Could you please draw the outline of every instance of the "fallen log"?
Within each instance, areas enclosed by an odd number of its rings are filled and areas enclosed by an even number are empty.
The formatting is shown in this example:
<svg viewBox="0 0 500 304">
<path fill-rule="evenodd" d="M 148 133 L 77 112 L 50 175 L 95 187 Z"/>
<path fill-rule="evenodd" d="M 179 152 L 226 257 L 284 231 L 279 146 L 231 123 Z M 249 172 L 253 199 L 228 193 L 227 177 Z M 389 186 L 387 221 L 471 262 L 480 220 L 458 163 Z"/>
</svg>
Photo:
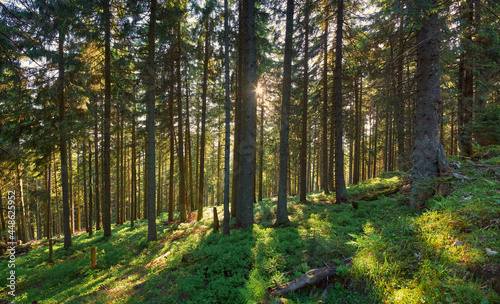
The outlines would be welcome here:
<svg viewBox="0 0 500 304">
<path fill-rule="evenodd" d="M 269 303 L 269 299 L 273 297 L 278 297 L 283 295 L 294 291 L 307 286 L 314 285 L 319 283 L 328 277 L 336 274 L 338 267 L 344 266 L 352 263 L 352 258 L 348 258 L 343 261 L 343 264 L 339 265 L 331 265 L 320 268 L 307 271 L 303 276 L 293 280 L 284 284 L 268 290 L 265 294 L 263 304 Z"/>
<path fill-rule="evenodd" d="M 388 196 L 396 193 L 400 191 L 401 189 L 399 186 L 395 188 L 393 188 L 385 189 L 374 193 L 363 196 L 360 198 L 356 198 L 356 200 L 361 201 L 373 201 L 377 200 L 381 197 L 384 196 Z"/>
</svg>

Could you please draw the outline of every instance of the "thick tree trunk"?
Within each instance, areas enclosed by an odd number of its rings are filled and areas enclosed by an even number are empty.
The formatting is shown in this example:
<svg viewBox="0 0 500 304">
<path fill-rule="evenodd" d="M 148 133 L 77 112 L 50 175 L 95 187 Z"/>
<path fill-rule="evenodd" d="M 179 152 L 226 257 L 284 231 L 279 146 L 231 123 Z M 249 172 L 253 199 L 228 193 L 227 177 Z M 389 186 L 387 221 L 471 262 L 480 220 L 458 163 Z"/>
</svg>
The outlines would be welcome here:
<svg viewBox="0 0 500 304">
<path fill-rule="evenodd" d="M 105 44 L 104 73 L 104 80 L 105 84 L 104 93 L 105 96 L 104 101 L 104 134 L 103 157 L 103 172 L 104 186 L 103 193 L 104 197 L 103 206 L 103 219 L 104 237 L 111 237 L 112 234 L 111 229 L 111 158 L 110 153 L 111 112 L 111 30 L 111 25 L 110 0 L 104 0 L 103 14 L 104 20 L 104 28 L 105 34 L 104 40 Z"/>
<path fill-rule="evenodd" d="M 281 119 L 280 139 L 279 158 L 279 184 L 277 208 L 277 217 L 275 225 L 276 226 L 289 222 L 287 208 L 287 173 L 289 158 L 289 119 L 291 90 L 291 73 L 292 51 L 293 27 L 294 4 L 294 0 L 287 0 L 286 21 L 285 52 L 283 78 L 282 96 Z"/>
<path fill-rule="evenodd" d="M 63 208 L 64 242 L 64 248 L 68 248 L 72 246 L 72 240 L 70 224 L 69 186 L 68 179 L 67 145 L 66 132 L 64 125 L 65 123 L 65 94 L 64 90 L 65 80 L 64 57 L 64 47 L 65 35 L 62 29 L 59 29 L 59 35 L 58 54 L 59 58 L 58 62 L 59 76 L 59 94 L 58 98 L 59 100 L 59 115 L 60 123 L 59 127 L 60 135 L 60 146 L 61 168 L 61 172 L 62 194 L 63 198 L 62 202 Z"/>
<path fill-rule="evenodd" d="M 148 39 L 148 48 L 147 67 L 148 83 L 146 99 L 147 105 L 147 119 L 146 123 L 147 133 L 147 156 L 148 195 L 147 199 L 148 203 L 148 241 L 154 241 L 157 239 L 156 220 L 156 169 L 155 162 L 156 158 L 155 143 L 155 82 L 156 76 L 155 53 L 156 29 L 156 17 L 157 0 L 151 0 L 151 9 Z"/>
<path fill-rule="evenodd" d="M 335 96 L 336 124 L 335 155 L 335 178 L 336 200 L 338 202 L 345 202 L 347 193 L 345 185 L 344 174 L 344 164 L 343 141 L 343 129 L 342 106 L 342 36 L 344 3 L 343 0 L 337 0 L 337 21 L 336 44 L 335 78 L 336 98 Z"/>
<path fill-rule="evenodd" d="M 243 76 L 242 99 L 243 103 L 241 136 L 240 151 L 240 172 L 238 182 L 238 198 L 241 217 L 241 227 L 245 228 L 251 226 L 254 221 L 253 207 L 255 198 L 253 197 L 254 181 L 253 183 L 254 171 L 255 128 L 256 108 L 256 50 L 255 27 L 255 0 L 243 1 L 243 38 Z"/>
<path fill-rule="evenodd" d="M 238 23 L 238 46 L 237 75 L 237 84 L 236 93 L 234 122 L 235 126 L 234 131 L 234 145 L 233 168 L 233 185 L 231 203 L 231 213 L 232 217 L 235 217 L 235 223 L 238 227 L 241 223 L 240 201 L 238 199 L 238 195 L 240 172 L 240 159 L 241 151 L 240 151 L 242 127 L 242 115 L 243 75 L 243 24 L 244 20 L 243 15 L 243 0 L 239 0 L 238 3 L 239 18 Z"/>
<path fill-rule="evenodd" d="M 329 18 L 329 2 L 325 0 L 325 22 L 323 52 L 323 98 L 321 120 L 322 129 L 321 140 L 321 165 L 318 170 L 321 174 L 321 188 L 325 194 L 329 194 L 328 173 L 329 164 L 328 163 L 328 40 Z"/>
<path fill-rule="evenodd" d="M 417 31 L 417 94 L 416 113 L 415 140 L 413 156 L 414 163 L 411 190 L 411 204 L 417 208 L 421 207 L 425 201 L 434 195 L 434 187 L 429 187 L 428 183 L 431 178 L 437 176 L 446 169 L 447 164 L 443 148 L 439 141 L 439 122 L 441 103 L 440 81 L 439 30 L 438 13 L 433 13 L 420 20 L 421 24 L 421 29 Z M 436 6 L 436 0 L 432 3 Z M 417 2 L 415 7 L 419 7 Z"/>
</svg>

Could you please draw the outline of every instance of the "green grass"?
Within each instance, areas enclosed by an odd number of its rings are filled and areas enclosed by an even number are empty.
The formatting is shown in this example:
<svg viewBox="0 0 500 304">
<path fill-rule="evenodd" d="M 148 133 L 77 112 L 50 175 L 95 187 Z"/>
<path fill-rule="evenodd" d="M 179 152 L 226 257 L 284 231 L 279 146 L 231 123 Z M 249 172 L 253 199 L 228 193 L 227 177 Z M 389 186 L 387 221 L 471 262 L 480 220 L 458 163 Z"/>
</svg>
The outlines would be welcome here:
<svg viewBox="0 0 500 304">
<path fill-rule="evenodd" d="M 360 201 L 357 211 L 349 204 L 332 204 L 335 195 L 318 192 L 308 194 L 308 203 L 300 203 L 297 197 L 290 197 L 288 204 L 291 225 L 277 229 L 271 228 L 276 215 L 276 198 L 265 199 L 255 205 L 256 224 L 249 228 L 232 230 L 229 238 L 212 230 L 212 209 L 206 208 L 202 222 L 166 225 L 167 213 L 158 218 L 158 242 L 147 243 L 147 221 L 139 221 L 132 229 L 129 222 L 113 229 L 113 236 L 105 241 L 101 231 L 90 238 L 85 234 L 74 236 L 71 250 L 65 250 L 59 242 L 54 247 L 54 260 L 48 263 L 48 247 L 35 242 L 33 251 L 16 258 L 16 303 L 29 303 L 35 299 L 42 303 L 255 303 L 261 301 L 267 289 L 299 277 L 309 270 L 353 256 L 353 266 L 339 269 L 339 275 L 320 285 L 303 289 L 284 296 L 293 303 L 499 303 L 500 297 L 491 286 L 494 282 L 493 270 L 500 270 L 500 257 L 486 256 L 485 247 L 500 251 L 498 220 L 500 216 L 500 184 L 491 172 L 479 170 L 472 162 L 462 166 L 461 173 L 472 178 L 463 182 L 449 178 L 436 181 L 449 184 L 450 190 L 442 196 L 436 196 L 427 204 L 428 210 L 418 212 L 407 207 L 407 199 L 400 194 L 369 202 Z M 348 189 L 349 195 L 358 196 L 392 187 L 402 182 L 399 173 L 387 173 L 375 179 L 362 182 Z M 90 270 L 90 246 L 97 246 L 97 270 Z M 0 277 L 8 277 L 7 260 L 0 260 Z M 1 299 L 11 301 L 4 288 Z M 218 206 L 219 218 L 222 218 L 222 207 Z M 456 241 L 462 242 L 463 246 L 456 246 Z"/>
</svg>

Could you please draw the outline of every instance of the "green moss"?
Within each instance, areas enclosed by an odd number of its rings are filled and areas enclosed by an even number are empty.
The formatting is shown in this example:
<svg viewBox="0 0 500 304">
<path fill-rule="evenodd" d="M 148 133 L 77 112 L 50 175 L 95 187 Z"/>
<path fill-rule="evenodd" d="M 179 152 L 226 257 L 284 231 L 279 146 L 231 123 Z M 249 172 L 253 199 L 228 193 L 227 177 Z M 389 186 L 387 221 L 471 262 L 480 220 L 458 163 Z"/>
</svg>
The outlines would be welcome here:
<svg viewBox="0 0 500 304">
<path fill-rule="evenodd" d="M 26 303 L 37 300 L 41 303 L 254 303 L 262 301 L 266 289 L 302 276 L 308 270 L 353 256 L 353 266 L 340 268 L 337 276 L 330 281 L 328 292 L 324 294 L 327 284 L 308 288 L 284 296 L 292 303 L 422 303 L 495 303 L 500 298 L 483 278 L 482 265 L 499 265 L 500 258 L 486 256 L 485 247 L 498 250 L 500 244 L 495 222 L 500 216 L 498 181 L 486 178 L 488 173 L 477 170 L 477 166 L 465 165 L 461 173 L 474 178 L 463 182 L 455 180 L 449 181 L 452 188 L 451 195 L 435 196 L 427 205 L 429 209 L 422 213 L 409 208 L 400 196 L 388 197 L 371 202 L 359 201 L 358 209 L 354 210 L 350 204 L 333 204 L 333 194 L 313 193 L 308 194 L 309 203 L 301 203 L 295 198 L 289 198 L 289 213 L 292 225 L 278 229 L 270 228 L 275 218 L 276 199 L 267 199 L 255 205 L 256 224 L 249 228 L 232 230 L 229 237 L 212 231 L 212 208 L 206 208 L 203 221 L 166 226 L 167 215 L 163 214 L 158 220 L 158 242 L 147 243 L 147 221 L 138 221 L 133 229 L 128 223 L 113 229 L 113 236 L 106 241 L 98 231 L 91 239 L 85 233 L 73 238 L 73 248 L 65 251 L 60 243 L 55 244 L 54 263 L 47 263 L 48 249 L 40 244 L 34 244 L 35 249 L 17 259 L 18 295 L 17 302 Z M 362 195 L 394 186 L 402 181 L 400 176 L 388 173 L 387 177 L 380 177 L 351 186 L 348 190 L 351 195 Z M 90 246 L 98 246 L 98 269 L 90 270 Z M 6 260 L 0 262 L 0 276 L 7 276 Z M 462 246 L 454 245 L 457 240 L 463 242 Z M 222 206 L 218 210 L 222 219 Z"/>
</svg>

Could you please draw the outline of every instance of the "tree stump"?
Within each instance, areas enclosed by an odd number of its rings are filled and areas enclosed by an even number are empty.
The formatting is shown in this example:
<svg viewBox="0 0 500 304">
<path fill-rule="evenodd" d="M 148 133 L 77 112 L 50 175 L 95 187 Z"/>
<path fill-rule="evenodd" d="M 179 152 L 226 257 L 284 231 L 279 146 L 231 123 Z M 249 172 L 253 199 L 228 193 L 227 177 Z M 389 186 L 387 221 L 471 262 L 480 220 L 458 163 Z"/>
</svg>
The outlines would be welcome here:
<svg viewBox="0 0 500 304">
<path fill-rule="evenodd" d="M 213 214 L 214 224 L 213 222 L 214 227 L 214 231 L 218 231 L 219 229 L 219 223 L 217 209 L 216 207 L 213 207 Z"/>
<path fill-rule="evenodd" d="M 97 268 L 96 257 L 96 247 L 91 247 L 91 269 L 93 270 Z"/>
</svg>

